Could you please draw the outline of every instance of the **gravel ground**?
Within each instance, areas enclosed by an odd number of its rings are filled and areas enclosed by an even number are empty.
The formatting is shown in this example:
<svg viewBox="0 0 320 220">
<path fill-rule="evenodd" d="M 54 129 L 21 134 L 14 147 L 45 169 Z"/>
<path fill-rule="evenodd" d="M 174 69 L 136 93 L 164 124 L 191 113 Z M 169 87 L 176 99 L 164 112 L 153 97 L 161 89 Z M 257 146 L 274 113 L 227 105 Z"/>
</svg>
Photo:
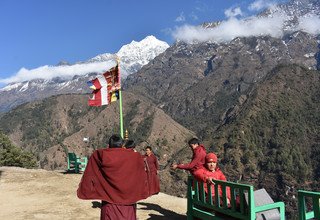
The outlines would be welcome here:
<svg viewBox="0 0 320 220">
<path fill-rule="evenodd" d="M 39 219 L 44 220 L 69 220 L 78 219 L 88 220 L 99 219 L 100 213 L 99 205 L 100 201 L 81 200 L 77 198 L 76 193 L 77 187 L 81 178 L 81 174 L 65 174 L 60 171 L 49 171 L 38 169 L 26 169 L 14 167 L 0 167 L 0 220 L 21 220 L 30 219 L 35 220 Z M 175 197 L 162 193 L 158 194 L 138 202 L 137 213 L 139 220 L 179 220 L 186 219 L 187 199 Z"/>
</svg>

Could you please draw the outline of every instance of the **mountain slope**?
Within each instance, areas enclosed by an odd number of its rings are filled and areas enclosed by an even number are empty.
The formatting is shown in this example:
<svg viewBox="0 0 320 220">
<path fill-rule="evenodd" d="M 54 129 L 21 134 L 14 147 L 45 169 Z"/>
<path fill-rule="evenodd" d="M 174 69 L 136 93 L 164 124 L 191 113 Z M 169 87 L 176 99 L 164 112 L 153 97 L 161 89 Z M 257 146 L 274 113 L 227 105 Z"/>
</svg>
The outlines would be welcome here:
<svg viewBox="0 0 320 220">
<path fill-rule="evenodd" d="M 222 44 L 210 43 L 187 44 L 180 41 L 172 46 L 135 74 L 130 75 L 125 82 L 125 89 L 148 97 L 152 100 L 174 119 L 188 128 L 196 131 L 199 136 L 205 138 L 211 135 L 215 128 L 227 119 L 227 115 L 234 107 L 244 101 L 252 86 L 264 79 L 267 73 L 280 64 L 296 63 L 311 69 L 316 69 L 317 63 L 314 55 L 319 52 L 317 39 L 305 32 L 296 32 L 280 39 L 266 36 L 266 37 L 237 38 L 230 42 Z"/>
<path fill-rule="evenodd" d="M 108 139 L 114 133 L 119 133 L 119 106 L 117 102 L 105 107 L 96 108 L 87 105 L 88 96 L 84 95 L 76 95 L 70 94 L 50 97 L 43 100 L 25 104 L 4 114 L 0 121 L 0 129 L 9 136 L 11 141 L 16 145 L 26 150 L 34 153 L 38 158 L 41 168 L 52 169 L 66 169 L 66 158 L 67 152 L 74 152 L 78 155 L 83 155 L 90 156 L 94 149 L 105 147 Z M 124 128 L 128 130 L 129 134 L 129 138 L 133 139 L 138 145 L 137 150 L 144 154 L 144 147 L 151 145 L 155 153 L 158 157 L 161 168 L 163 171 L 162 182 L 173 182 L 169 169 L 172 161 L 171 157 L 185 147 L 185 142 L 196 134 L 180 125 L 153 104 L 146 99 L 123 91 L 123 104 Z M 168 188 L 163 184 L 163 191 L 170 193 L 176 192 L 180 195 L 184 195 L 183 189 L 176 185 Z M 85 138 L 89 139 L 89 142 L 83 140 Z"/>
</svg>

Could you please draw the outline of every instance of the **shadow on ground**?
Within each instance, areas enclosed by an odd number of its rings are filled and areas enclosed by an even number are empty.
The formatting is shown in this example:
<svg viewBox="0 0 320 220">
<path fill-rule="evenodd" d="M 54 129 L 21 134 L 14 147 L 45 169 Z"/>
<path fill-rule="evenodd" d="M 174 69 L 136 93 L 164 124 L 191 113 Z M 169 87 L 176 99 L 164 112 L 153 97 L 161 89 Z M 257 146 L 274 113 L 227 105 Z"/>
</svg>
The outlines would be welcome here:
<svg viewBox="0 0 320 220">
<path fill-rule="evenodd" d="M 1 180 L 1 176 L 3 171 L 0 171 L 0 178 Z"/>
<path fill-rule="evenodd" d="M 60 172 L 60 173 L 65 174 L 81 174 L 82 176 L 83 172 L 82 171 L 78 172 L 78 173 L 74 171 L 76 170 L 63 170 L 61 171 Z"/>
<path fill-rule="evenodd" d="M 92 201 L 92 208 L 101 208 L 102 205 L 101 202 L 96 201 Z"/>
<path fill-rule="evenodd" d="M 186 219 L 186 215 L 184 215 L 174 212 L 170 210 L 165 209 L 158 205 L 149 203 L 139 202 L 138 204 L 146 207 L 142 207 L 138 209 L 145 210 L 154 210 L 160 213 L 162 215 L 153 214 L 149 214 L 150 218 L 146 219 L 147 220 L 184 220 Z"/>
</svg>

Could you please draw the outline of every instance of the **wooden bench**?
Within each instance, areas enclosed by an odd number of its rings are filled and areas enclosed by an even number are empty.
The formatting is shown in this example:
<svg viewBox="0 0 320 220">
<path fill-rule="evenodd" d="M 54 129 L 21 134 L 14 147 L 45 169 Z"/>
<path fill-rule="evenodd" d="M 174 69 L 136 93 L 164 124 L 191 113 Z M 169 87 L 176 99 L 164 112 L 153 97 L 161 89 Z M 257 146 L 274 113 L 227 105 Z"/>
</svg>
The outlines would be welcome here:
<svg viewBox="0 0 320 220">
<path fill-rule="evenodd" d="M 79 173 L 80 171 L 84 171 L 86 167 L 88 161 L 87 157 L 79 157 L 74 153 L 70 153 L 69 151 L 68 156 L 68 172 L 72 172 Z"/>
<path fill-rule="evenodd" d="M 298 190 L 298 200 L 299 216 L 299 220 L 316 219 L 320 219 L 320 209 L 319 205 L 320 193 L 318 192 L 306 191 L 302 190 Z M 309 208 L 307 207 L 307 203 L 311 204 L 310 205 Z"/>
<path fill-rule="evenodd" d="M 284 220 L 285 218 L 285 207 L 283 202 L 279 202 L 262 205 L 256 205 L 255 203 L 253 186 L 249 185 L 230 182 L 214 180 L 214 185 L 215 195 L 212 199 L 211 192 L 211 187 L 208 186 L 208 194 L 205 193 L 203 185 L 208 183 L 199 182 L 189 175 L 188 181 L 187 202 L 188 200 L 187 215 L 187 219 L 192 220 L 196 218 L 206 220 L 238 219 L 251 220 L 255 220 L 259 213 L 275 209 L 279 211 L 279 219 Z M 230 205 L 227 204 L 227 187 L 230 187 Z M 218 192 L 220 187 L 222 191 L 222 197 L 220 197 Z"/>
</svg>

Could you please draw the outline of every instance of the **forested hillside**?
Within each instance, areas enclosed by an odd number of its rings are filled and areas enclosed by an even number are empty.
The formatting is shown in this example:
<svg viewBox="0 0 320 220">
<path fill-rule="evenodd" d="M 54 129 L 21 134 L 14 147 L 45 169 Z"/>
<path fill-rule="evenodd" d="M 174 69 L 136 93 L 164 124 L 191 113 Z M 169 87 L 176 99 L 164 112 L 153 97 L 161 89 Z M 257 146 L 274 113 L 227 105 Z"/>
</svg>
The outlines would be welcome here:
<svg viewBox="0 0 320 220">
<path fill-rule="evenodd" d="M 264 81 L 257 85 L 248 96 L 245 104 L 235 112 L 231 118 L 215 132 L 210 143 L 210 150 L 218 153 L 224 170 L 231 180 L 238 180 L 251 183 L 260 188 L 265 187 L 273 198 L 285 201 L 289 204 L 295 205 L 296 189 L 305 189 L 318 190 L 320 169 L 320 107 L 320 72 L 309 70 L 303 67 L 295 65 L 288 66 L 278 66 L 269 73 Z M 289 205 L 287 209 L 291 212 L 293 207 Z"/>
</svg>

